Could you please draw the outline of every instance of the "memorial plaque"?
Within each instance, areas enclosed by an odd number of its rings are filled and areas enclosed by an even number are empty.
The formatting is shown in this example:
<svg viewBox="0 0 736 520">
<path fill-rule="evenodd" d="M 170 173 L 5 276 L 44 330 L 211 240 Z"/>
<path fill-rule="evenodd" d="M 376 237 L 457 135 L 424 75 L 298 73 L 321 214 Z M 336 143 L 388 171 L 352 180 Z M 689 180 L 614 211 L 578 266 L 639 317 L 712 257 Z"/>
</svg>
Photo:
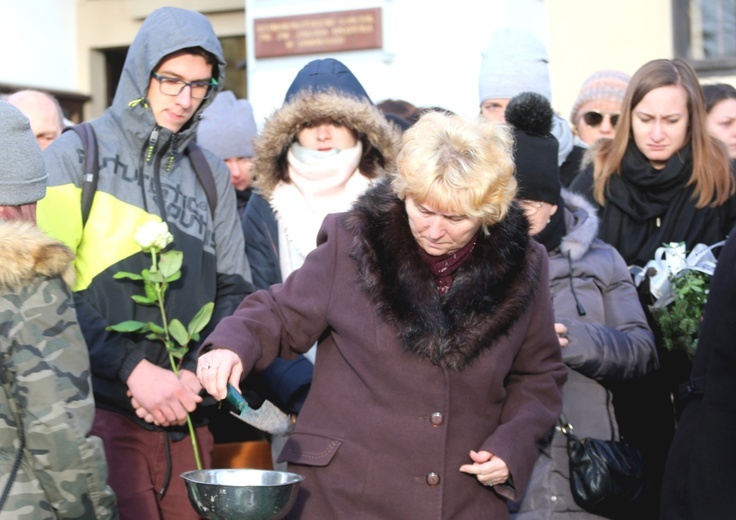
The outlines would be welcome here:
<svg viewBox="0 0 736 520">
<path fill-rule="evenodd" d="M 382 48 L 382 25 L 380 8 L 367 9 L 270 18 L 254 19 L 255 58 L 260 58 Z"/>
</svg>

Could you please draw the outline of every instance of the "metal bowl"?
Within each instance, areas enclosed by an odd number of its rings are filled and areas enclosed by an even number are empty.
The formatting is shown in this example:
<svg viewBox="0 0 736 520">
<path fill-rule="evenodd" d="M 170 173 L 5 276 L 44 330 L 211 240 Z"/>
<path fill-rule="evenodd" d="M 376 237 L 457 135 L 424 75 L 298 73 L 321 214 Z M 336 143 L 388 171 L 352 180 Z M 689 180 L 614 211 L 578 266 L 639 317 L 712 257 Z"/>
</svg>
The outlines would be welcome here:
<svg viewBox="0 0 736 520">
<path fill-rule="evenodd" d="M 208 520 L 229 520 L 233 519 L 256 520 L 273 520 L 283 518 L 293 507 L 300 484 L 304 477 L 295 473 L 249 469 L 211 469 L 187 471 L 181 475 L 185 482 L 190 502 L 197 513 Z"/>
</svg>

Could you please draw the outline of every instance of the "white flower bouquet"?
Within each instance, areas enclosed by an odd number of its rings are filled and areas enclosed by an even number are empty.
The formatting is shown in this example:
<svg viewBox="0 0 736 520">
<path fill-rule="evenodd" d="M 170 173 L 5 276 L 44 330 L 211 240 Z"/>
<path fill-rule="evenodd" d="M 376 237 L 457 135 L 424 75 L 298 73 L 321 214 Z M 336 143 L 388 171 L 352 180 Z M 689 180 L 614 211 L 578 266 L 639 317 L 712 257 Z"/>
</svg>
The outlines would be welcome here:
<svg viewBox="0 0 736 520">
<path fill-rule="evenodd" d="M 662 332 L 664 345 L 667 350 L 683 350 L 691 356 L 695 353 L 700 326 L 711 281 L 717 261 L 713 253 L 714 249 L 723 245 L 723 241 L 709 246 L 698 244 L 688 253 L 684 242 L 665 244 L 656 250 L 654 259 L 650 260 L 634 277 L 637 287 L 645 277 L 649 277 L 650 291 L 655 300 L 650 309 Z"/>
</svg>

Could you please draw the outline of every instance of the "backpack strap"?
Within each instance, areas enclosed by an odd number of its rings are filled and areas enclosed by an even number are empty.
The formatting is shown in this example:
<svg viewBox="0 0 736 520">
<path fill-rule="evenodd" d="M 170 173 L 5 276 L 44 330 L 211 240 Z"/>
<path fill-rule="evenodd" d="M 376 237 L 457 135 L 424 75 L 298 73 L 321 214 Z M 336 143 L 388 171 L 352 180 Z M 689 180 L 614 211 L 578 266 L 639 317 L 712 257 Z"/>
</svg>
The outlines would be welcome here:
<svg viewBox="0 0 736 520">
<path fill-rule="evenodd" d="M 84 171 L 82 182 L 82 227 L 86 224 L 97 187 L 99 175 L 98 152 L 96 137 L 93 128 L 89 122 L 82 122 L 64 130 L 73 130 L 78 134 L 82 141 L 85 156 Z"/>
<path fill-rule="evenodd" d="M 65 129 L 75 131 L 81 138 L 85 155 L 84 174 L 82 180 L 82 221 L 83 227 L 87 222 L 98 183 L 99 175 L 98 150 L 96 136 L 90 122 L 83 122 Z M 200 147 L 192 141 L 186 149 L 187 154 L 197 177 L 205 192 L 212 217 L 214 221 L 215 210 L 218 202 L 216 186 L 211 169 Z"/>
<path fill-rule="evenodd" d="M 217 192 L 215 183 L 211 168 L 206 160 L 201 148 L 194 142 L 190 142 L 187 148 L 187 153 L 192 164 L 198 179 L 205 192 L 212 217 L 214 221 L 215 210 L 217 206 L 218 200 Z"/>
</svg>

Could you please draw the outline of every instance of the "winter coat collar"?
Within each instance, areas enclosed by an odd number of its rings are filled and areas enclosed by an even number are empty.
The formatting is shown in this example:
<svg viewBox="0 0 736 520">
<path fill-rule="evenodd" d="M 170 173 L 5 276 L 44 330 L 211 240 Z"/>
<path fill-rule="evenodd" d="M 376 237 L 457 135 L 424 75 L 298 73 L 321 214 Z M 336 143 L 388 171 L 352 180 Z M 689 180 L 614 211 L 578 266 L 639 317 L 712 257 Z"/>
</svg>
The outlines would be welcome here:
<svg viewBox="0 0 736 520">
<path fill-rule="evenodd" d="M 70 288 L 74 281 L 73 254 L 67 247 L 43 233 L 31 222 L 21 221 L 5 222 L 0 220 L 0 263 L 3 267 L 0 271 L 0 287 L 11 290 L 16 291 L 29 284 L 37 277 L 53 277 L 61 275 Z"/>
<path fill-rule="evenodd" d="M 597 236 L 599 224 L 599 220 L 594 207 L 581 195 L 562 189 L 562 197 L 564 202 L 565 220 L 567 232 L 560 244 L 560 250 L 565 256 L 569 255 L 572 261 L 576 261 L 583 257 Z"/>
<path fill-rule="evenodd" d="M 361 162 L 361 173 L 371 178 L 381 177 L 385 170 L 392 171 L 397 152 L 400 136 L 396 127 L 389 123 L 380 110 L 365 100 L 334 91 L 314 91 L 306 90 L 297 95 L 267 119 L 260 134 L 255 138 L 254 145 L 256 156 L 254 162 L 255 185 L 265 199 L 269 200 L 274 189 L 279 182 L 288 179 L 286 171 L 286 155 L 301 125 L 322 118 L 329 118 L 339 122 L 354 130 L 363 137 L 364 156 Z M 366 166 L 374 170 L 368 172 Z"/>
<path fill-rule="evenodd" d="M 528 238 L 528 225 L 521 210 L 513 206 L 504 220 L 491 227 L 489 236 L 481 235 L 471 255 L 458 270 L 450 290 L 445 296 L 440 297 L 428 267 L 421 258 L 418 246 L 410 231 L 404 204 L 392 191 L 388 182 L 383 181 L 370 190 L 358 201 L 346 220 L 347 227 L 355 234 L 350 256 L 357 262 L 360 282 L 382 318 L 397 327 L 401 343 L 407 351 L 426 356 L 430 361 L 459 371 L 472 362 L 483 352 L 493 347 L 498 338 L 506 334 L 530 305 L 540 278 L 541 250 Z"/>
</svg>

